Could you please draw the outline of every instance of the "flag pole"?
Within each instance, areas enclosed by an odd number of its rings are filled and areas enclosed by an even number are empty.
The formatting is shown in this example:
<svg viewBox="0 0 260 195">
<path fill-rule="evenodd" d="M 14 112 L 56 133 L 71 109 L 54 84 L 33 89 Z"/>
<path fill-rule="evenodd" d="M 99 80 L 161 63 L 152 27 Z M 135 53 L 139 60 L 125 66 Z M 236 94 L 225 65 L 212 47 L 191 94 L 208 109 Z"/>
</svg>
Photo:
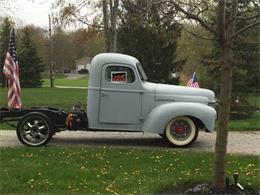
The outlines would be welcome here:
<svg viewBox="0 0 260 195">
<path fill-rule="evenodd" d="M 50 87 L 52 88 L 54 87 L 53 78 L 53 51 L 52 36 L 52 31 L 51 16 L 50 13 L 48 16 L 49 20 L 49 37 L 50 41 L 49 45 L 50 44 L 49 53 L 50 63 L 49 61 L 50 65 L 49 63 L 50 75 Z"/>
<path fill-rule="evenodd" d="M 192 80 L 194 81 L 195 76 L 196 72 L 194 72 L 193 75 Z"/>
</svg>

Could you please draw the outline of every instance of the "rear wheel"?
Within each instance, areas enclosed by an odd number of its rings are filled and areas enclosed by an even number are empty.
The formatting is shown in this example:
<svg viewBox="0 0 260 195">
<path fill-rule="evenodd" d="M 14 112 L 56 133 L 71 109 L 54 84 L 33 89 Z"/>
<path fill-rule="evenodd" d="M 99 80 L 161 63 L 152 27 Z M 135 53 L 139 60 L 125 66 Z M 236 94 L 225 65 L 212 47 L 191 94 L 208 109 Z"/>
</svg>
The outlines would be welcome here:
<svg viewBox="0 0 260 195">
<path fill-rule="evenodd" d="M 198 134 L 198 130 L 195 125 L 194 122 L 188 117 L 184 116 L 182 117 L 178 117 L 171 120 L 167 125 L 165 131 L 165 136 L 169 143 L 170 143 L 175 146 L 180 147 L 184 147 L 192 144 L 197 138 Z"/>
<path fill-rule="evenodd" d="M 18 124 L 16 132 L 17 132 L 17 136 L 20 142 L 28 146 L 30 146 L 34 147 L 46 145 L 50 140 L 51 139 L 53 134 L 53 130 L 51 122 L 47 116 L 41 113 L 31 113 L 27 115 L 22 119 L 20 121 Z"/>
</svg>

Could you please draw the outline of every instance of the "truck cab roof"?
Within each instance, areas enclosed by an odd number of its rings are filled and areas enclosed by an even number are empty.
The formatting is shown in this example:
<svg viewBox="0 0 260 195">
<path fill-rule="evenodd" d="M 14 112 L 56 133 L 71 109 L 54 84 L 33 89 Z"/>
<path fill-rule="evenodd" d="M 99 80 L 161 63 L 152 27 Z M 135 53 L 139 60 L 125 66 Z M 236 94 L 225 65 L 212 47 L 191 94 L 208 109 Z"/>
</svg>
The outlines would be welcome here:
<svg viewBox="0 0 260 195">
<path fill-rule="evenodd" d="M 108 64 L 123 64 L 132 66 L 135 68 L 139 62 L 137 59 L 131 56 L 123 54 L 115 53 L 102 53 L 97 55 L 92 59 L 92 60 L 90 68 L 90 74 L 89 83 L 89 87 L 99 87 L 100 85 L 101 76 L 102 70 L 103 65 Z"/>
</svg>

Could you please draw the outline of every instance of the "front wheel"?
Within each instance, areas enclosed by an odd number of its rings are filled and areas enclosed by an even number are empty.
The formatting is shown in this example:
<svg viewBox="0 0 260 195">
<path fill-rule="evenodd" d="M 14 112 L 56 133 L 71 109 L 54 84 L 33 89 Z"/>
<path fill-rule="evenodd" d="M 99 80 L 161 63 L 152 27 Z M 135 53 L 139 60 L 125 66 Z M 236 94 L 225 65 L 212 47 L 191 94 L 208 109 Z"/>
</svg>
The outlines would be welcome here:
<svg viewBox="0 0 260 195">
<path fill-rule="evenodd" d="M 31 113 L 27 115 L 18 123 L 18 124 L 16 132 L 18 138 L 20 142 L 28 146 L 36 147 L 45 145 L 49 142 L 52 137 L 53 133 L 52 132 L 52 127 L 51 122 L 47 116 L 41 113 Z"/>
<path fill-rule="evenodd" d="M 198 130 L 195 125 L 194 122 L 188 117 L 184 116 L 182 117 L 178 117 L 171 120 L 167 125 L 165 131 L 165 136 L 169 143 L 175 146 L 180 147 L 184 147 L 192 144 L 197 138 L 198 134 Z"/>
</svg>

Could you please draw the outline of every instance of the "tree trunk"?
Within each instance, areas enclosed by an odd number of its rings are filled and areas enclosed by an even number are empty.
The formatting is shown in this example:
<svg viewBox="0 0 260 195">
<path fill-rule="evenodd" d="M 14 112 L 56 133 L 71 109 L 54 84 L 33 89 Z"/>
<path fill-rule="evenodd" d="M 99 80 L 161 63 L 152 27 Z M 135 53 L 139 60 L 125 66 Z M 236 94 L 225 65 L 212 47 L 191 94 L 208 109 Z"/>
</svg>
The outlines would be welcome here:
<svg viewBox="0 0 260 195">
<path fill-rule="evenodd" d="M 234 61 L 233 46 L 233 40 L 231 36 L 235 31 L 235 18 L 237 14 L 238 0 L 233 0 L 231 6 L 231 10 L 229 20 L 230 21 L 229 25 L 225 28 L 226 21 L 225 12 L 225 0 L 219 0 L 218 21 L 218 32 L 219 38 L 218 42 L 221 49 L 222 54 L 221 65 L 221 84 L 220 95 L 219 118 L 219 122 L 217 131 L 217 135 L 215 147 L 214 166 L 214 170 L 213 187 L 216 191 L 220 191 L 224 190 L 226 186 L 225 181 L 225 174 L 226 156 L 228 136 L 229 121 L 231 100 L 232 84 L 232 70 Z"/>
<path fill-rule="evenodd" d="M 225 182 L 225 164 L 226 164 L 225 160 L 227 148 L 228 130 L 228 126 L 230 110 L 231 99 L 232 81 L 232 67 L 233 55 L 232 48 L 229 47 L 231 46 L 225 46 L 222 50 L 222 54 L 221 77 L 221 88 L 220 95 L 219 118 L 219 122 L 217 131 L 217 135 L 215 147 L 215 153 L 214 160 L 215 158 L 214 167 L 214 176 L 213 185 L 214 189 L 221 190 L 222 190 L 226 187 Z"/>
<path fill-rule="evenodd" d="M 108 11 L 107 0 L 103 0 L 102 3 L 103 15 L 104 31 L 105 35 L 105 39 L 107 50 L 108 53 L 110 49 L 110 35 L 109 30 L 110 32 L 109 28 L 110 30 Z"/>
<path fill-rule="evenodd" d="M 103 0 L 103 19 L 105 32 L 106 44 L 107 48 L 107 52 L 117 52 L 117 24 L 118 12 L 119 0 L 113 0 L 115 1 L 109 0 L 109 3 L 107 0 Z M 108 3 L 109 5 L 110 14 L 108 14 Z"/>
</svg>

